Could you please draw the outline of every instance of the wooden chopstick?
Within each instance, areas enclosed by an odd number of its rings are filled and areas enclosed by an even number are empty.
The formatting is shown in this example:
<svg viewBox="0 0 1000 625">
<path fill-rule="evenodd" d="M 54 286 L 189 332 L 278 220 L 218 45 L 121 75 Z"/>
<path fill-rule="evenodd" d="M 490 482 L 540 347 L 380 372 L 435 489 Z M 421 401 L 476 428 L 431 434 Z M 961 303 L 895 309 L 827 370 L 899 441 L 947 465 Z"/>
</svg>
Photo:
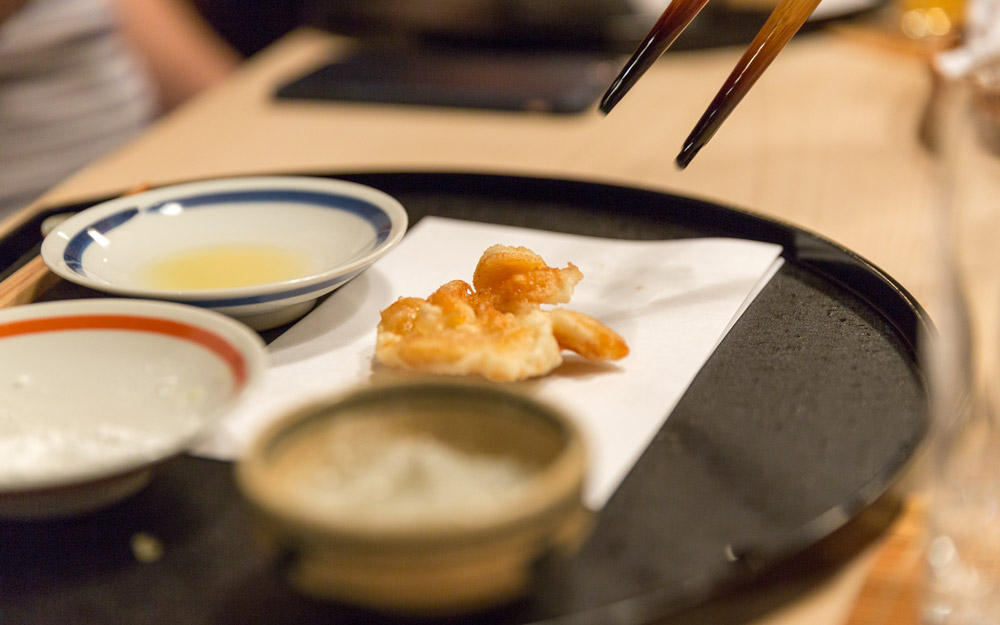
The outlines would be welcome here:
<svg viewBox="0 0 1000 625">
<path fill-rule="evenodd" d="M 0 309 L 20 305 L 33 303 L 46 291 L 58 281 L 58 277 L 48 269 L 40 256 L 36 256 L 0 283 Z"/>
<path fill-rule="evenodd" d="M 618 75 L 602 98 L 599 107 L 605 114 L 609 113 L 646 71 L 675 40 L 707 3 L 708 0 L 672 0 Z"/>
<path fill-rule="evenodd" d="M 0 309 L 32 303 L 36 301 L 50 288 L 61 279 L 48 268 L 40 254 L 33 257 L 16 271 L 0 282 Z M 71 216 L 70 213 L 52 215 L 42 223 L 41 235 L 43 239 L 59 222 Z M 152 188 L 149 183 L 143 182 L 124 191 L 121 196 L 137 194 Z"/>
<path fill-rule="evenodd" d="M 685 168 L 699 151 L 707 143 L 769 65 L 814 11 L 821 0 L 781 0 L 758 33 L 684 143 L 675 161 L 680 169 Z"/>
<path fill-rule="evenodd" d="M 675 161 L 679 168 L 685 168 L 716 132 L 724 121 L 782 49 L 806 21 L 818 5 L 821 0 L 782 0 L 775 8 L 684 143 Z M 709 0 L 673 0 L 668 6 L 622 69 L 602 98 L 598 108 L 608 114 L 703 8 Z"/>
</svg>

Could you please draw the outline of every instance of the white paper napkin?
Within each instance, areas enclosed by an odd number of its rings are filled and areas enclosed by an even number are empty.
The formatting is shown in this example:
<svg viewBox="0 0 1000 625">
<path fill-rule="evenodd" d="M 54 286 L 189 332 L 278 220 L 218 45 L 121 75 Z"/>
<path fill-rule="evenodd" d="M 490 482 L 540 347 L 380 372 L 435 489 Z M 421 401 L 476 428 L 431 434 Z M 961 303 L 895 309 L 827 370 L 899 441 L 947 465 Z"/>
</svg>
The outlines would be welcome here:
<svg viewBox="0 0 1000 625">
<path fill-rule="evenodd" d="M 261 386 L 194 451 L 204 456 L 235 459 L 255 433 L 274 418 L 307 401 L 370 382 L 374 369 L 374 343 L 380 311 L 401 296 L 425 297 L 450 279 L 471 281 L 473 270 L 484 249 L 495 244 L 527 246 L 552 266 L 578 265 L 584 275 L 567 307 L 594 316 L 621 334 L 631 347 L 631 354 L 617 363 L 597 365 L 569 356 L 563 366 L 546 377 L 516 384 L 525 391 L 564 410 L 580 424 L 587 439 L 592 462 L 585 498 L 591 509 L 601 509 L 634 464 L 726 332 L 781 264 L 780 246 L 737 239 L 701 239 L 662 241 L 622 241 L 428 217 L 419 222 L 406 236 L 398 248 L 335 293 L 269 346 L 270 365 Z"/>
</svg>

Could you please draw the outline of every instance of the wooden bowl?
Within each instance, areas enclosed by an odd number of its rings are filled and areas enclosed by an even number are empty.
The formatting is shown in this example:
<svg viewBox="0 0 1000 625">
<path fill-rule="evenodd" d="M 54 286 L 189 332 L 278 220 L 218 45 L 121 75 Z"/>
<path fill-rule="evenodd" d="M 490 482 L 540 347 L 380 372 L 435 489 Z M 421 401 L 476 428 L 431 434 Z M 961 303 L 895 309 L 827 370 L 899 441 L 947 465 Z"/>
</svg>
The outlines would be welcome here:
<svg viewBox="0 0 1000 625">
<path fill-rule="evenodd" d="M 582 435 L 570 420 L 551 408 L 497 386 L 446 381 L 426 380 L 377 386 L 305 406 L 264 431 L 237 467 L 237 482 L 256 511 L 263 537 L 280 551 L 283 570 L 292 585 L 309 595 L 396 613 L 443 615 L 472 611 L 514 599 L 530 589 L 532 567 L 541 557 L 571 553 L 584 537 L 590 515 L 580 500 L 586 465 Z"/>
</svg>

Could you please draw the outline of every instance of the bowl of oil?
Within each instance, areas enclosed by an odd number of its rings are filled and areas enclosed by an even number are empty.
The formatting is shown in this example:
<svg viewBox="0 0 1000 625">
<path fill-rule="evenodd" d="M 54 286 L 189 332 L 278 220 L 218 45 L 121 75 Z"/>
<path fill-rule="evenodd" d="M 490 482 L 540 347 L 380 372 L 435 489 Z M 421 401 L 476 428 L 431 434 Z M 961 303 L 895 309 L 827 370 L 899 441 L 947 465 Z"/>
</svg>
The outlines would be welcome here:
<svg viewBox="0 0 1000 625">
<path fill-rule="evenodd" d="M 570 419 L 546 405 L 500 386 L 433 379 L 378 384 L 306 405 L 281 418 L 263 432 L 236 466 L 237 483 L 254 511 L 260 537 L 271 547 L 278 570 L 294 588 L 309 596 L 394 614 L 444 616 L 478 611 L 521 598 L 532 590 L 536 562 L 570 556 L 586 537 L 592 516 L 580 499 L 587 463 L 581 434 Z"/>
<path fill-rule="evenodd" d="M 408 224 L 407 212 L 396 199 L 377 189 L 342 180 L 302 176 L 268 176 L 218 179 L 164 187 L 100 203 L 65 220 L 44 238 L 41 253 L 44 261 L 56 275 L 83 286 L 114 295 L 173 301 L 211 309 L 232 316 L 259 331 L 289 323 L 308 312 L 319 298 L 351 280 L 400 242 Z"/>
</svg>

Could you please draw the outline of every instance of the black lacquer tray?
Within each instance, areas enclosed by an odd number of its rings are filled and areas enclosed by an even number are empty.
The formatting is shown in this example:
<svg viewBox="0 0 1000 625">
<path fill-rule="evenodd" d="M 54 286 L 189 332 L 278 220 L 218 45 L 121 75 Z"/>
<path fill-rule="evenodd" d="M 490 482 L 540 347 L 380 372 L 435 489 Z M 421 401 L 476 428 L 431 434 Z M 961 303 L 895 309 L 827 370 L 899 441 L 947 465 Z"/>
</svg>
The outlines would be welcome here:
<svg viewBox="0 0 1000 625">
<path fill-rule="evenodd" d="M 396 196 L 407 208 L 413 222 L 430 215 L 631 239 L 730 236 L 782 244 L 786 262 L 713 354 L 636 466 L 607 505 L 583 550 L 568 563 L 539 563 L 536 591 L 519 603 L 448 623 L 649 623 L 726 596 L 796 562 L 882 500 L 919 449 L 926 430 L 925 387 L 915 348 L 925 322 L 919 307 L 903 289 L 863 259 L 822 237 L 732 208 L 657 192 L 574 181 L 471 174 L 381 173 L 336 176 L 378 187 Z M 247 510 L 234 487 L 229 464 L 184 456 L 166 462 L 146 490 L 116 507 L 83 518 L 59 522 L 0 523 L 0 621 L 6 624 L 89 623 L 201 623 L 238 624 L 394 622 L 387 616 L 302 599 L 285 587 L 254 543 Z M 40 221 L 51 213 L 85 208 L 89 203 L 48 209 L 1 242 L 0 270 L 8 272 L 34 254 Z M 141 562 L 133 546 L 137 538 L 153 538 L 162 548 L 161 556 Z M 96 295 L 60 283 L 43 300 Z"/>
</svg>

